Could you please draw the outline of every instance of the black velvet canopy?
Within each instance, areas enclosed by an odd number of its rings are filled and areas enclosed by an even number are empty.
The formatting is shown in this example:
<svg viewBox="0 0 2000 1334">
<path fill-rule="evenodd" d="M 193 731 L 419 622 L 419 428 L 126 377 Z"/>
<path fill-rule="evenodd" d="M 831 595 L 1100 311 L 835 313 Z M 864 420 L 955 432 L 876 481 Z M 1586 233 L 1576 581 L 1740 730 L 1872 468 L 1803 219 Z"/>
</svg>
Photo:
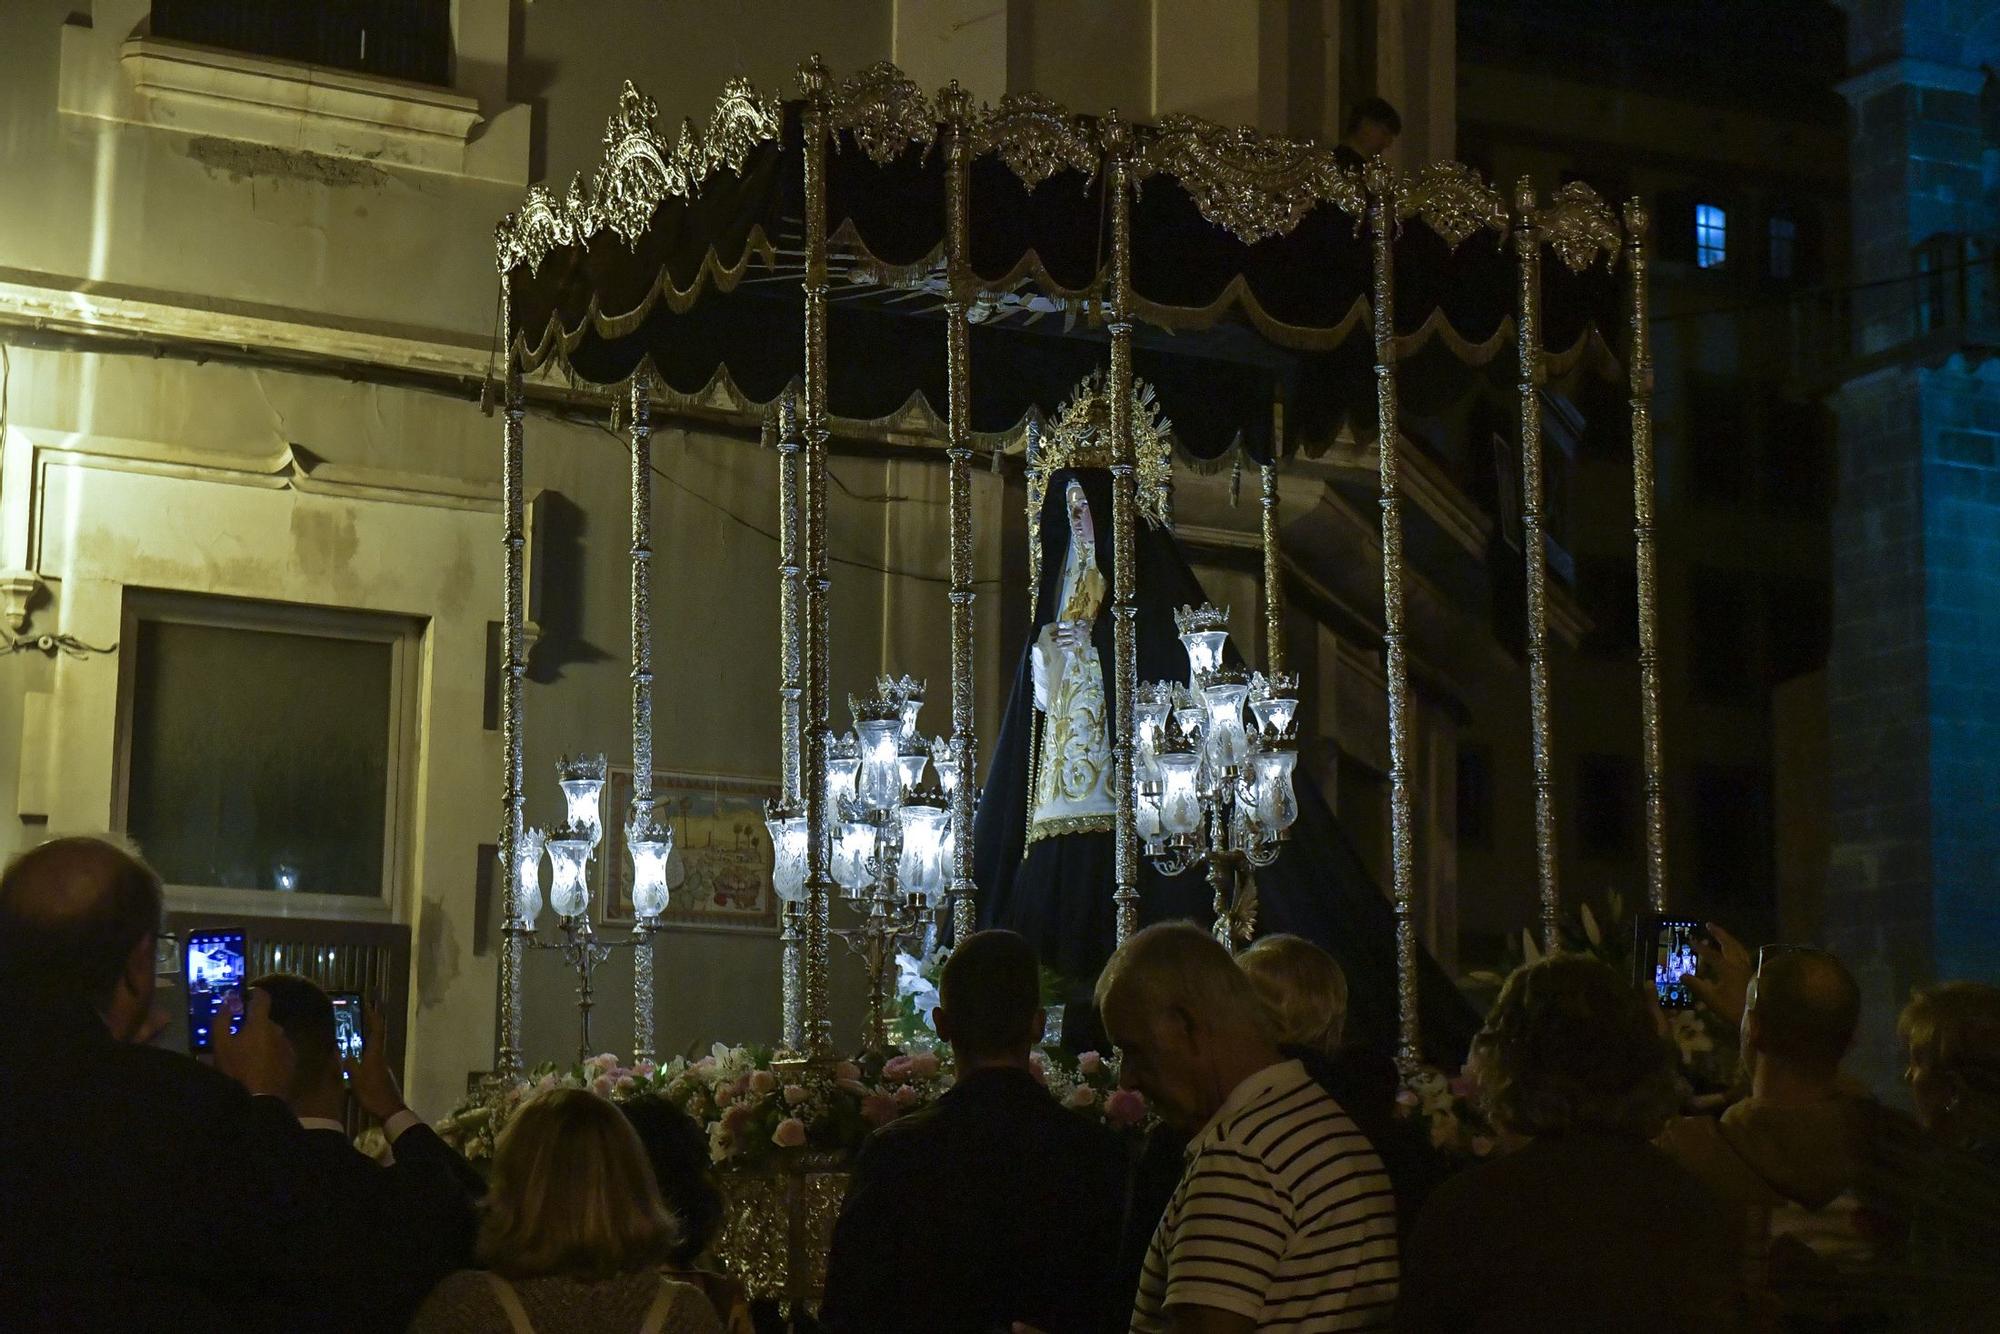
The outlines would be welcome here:
<svg viewBox="0 0 2000 1334">
<path fill-rule="evenodd" d="M 802 103 L 769 104 L 762 137 L 748 137 L 734 167 L 694 153 L 699 178 L 676 179 L 674 149 L 650 131 L 651 105 L 629 88 L 597 178 L 562 202 L 539 190 L 501 229 L 514 357 L 524 371 L 555 363 L 588 383 L 617 384 L 648 358 L 672 391 L 695 396 L 725 376 L 749 403 L 771 403 L 803 374 L 804 205 Z M 1335 178 L 1341 202 L 1314 194 L 1327 179 L 1257 183 L 1283 231 L 1248 241 L 1226 224 L 1232 177 L 1195 175 L 1216 153 L 1174 155 L 1165 149 L 1223 131 L 1186 120 L 1137 130 L 1144 163 L 1131 208 L 1135 373 L 1169 392 L 1178 448 L 1195 461 L 1214 460 L 1240 442 L 1255 461 L 1323 447 L 1349 418 L 1363 436 L 1375 430 L 1370 249 L 1360 177 Z M 1057 169 L 1030 189 L 999 145 L 970 156 L 966 268 L 977 290 L 971 341 L 972 429 L 1005 432 L 1034 408 L 1052 405 L 1105 360 L 1109 225 L 1102 158 Z M 941 414 L 948 399 L 944 316 L 947 185 L 943 126 L 927 121 L 931 135 L 878 162 L 847 128 L 833 133 L 826 188 L 830 248 L 829 411 L 839 419 L 875 421 L 904 409 L 915 394 Z M 1398 378 L 1404 405 L 1421 413 L 1466 390 L 1512 341 L 1517 267 L 1498 198 L 1458 168 L 1476 196 L 1445 229 L 1466 232 L 1456 245 L 1419 211 L 1404 219 L 1393 247 Z M 1542 337 L 1550 372 L 1614 371 L 1620 282 L 1602 262 L 1578 271 L 1544 263 Z M 1081 143 L 1096 143 L 1096 123 L 1077 116 L 1065 119 Z M 604 222 L 606 198 L 628 210 L 623 231 Z M 1273 442 L 1273 402 L 1283 403 L 1284 441 Z M 1258 153 L 1309 149 L 1268 139 Z M 1493 370 L 1511 383 L 1512 356 Z"/>
<path fill-rule="evenodd" d="M 814 101 L 782 104 L 732 84 L 703 134 L 660 135 L 652 104 L 628 84 L 606 134 L 604 163 L 560 199 L 539 186 L 498 231 L 510 367 L 617 385 L 648 365 L 670 393 L 694 398 L 727 386 L 747 405 L 770 405 L 805 377 L 809 120 L 825 119 L 826 360 L 812 379 L 829 416 L 876 423 L 922 402 L 940 419 L 958 391 L 975 433 L 1006 433 L 1107 365 L 1110 311 L 1129 299 L 1133 373 L 1156 388 L 1183 460 L 1211 468 L 1239 448 L 1258 464 L 1325 449 L 1346 426 L 1365 439 L 1377 431 L 1376 314 L 1392 290 L 1394 382 L 1405 416 L 1441 414 L 1463 396 L 1519 381 L 1514 346 L 1522 261 L 1503 200 L 1466 168 L 1440 163 L 1407 178 L 1373 164 L 1364 177 L 1318 146 L 1173 116 L 1139 127 L 1075 116 L 1034 95 L 1009 96 L 989 112 L 950 89 L 933 102 L 891 66 L 877 66 L 835 86 L 815 61 L 804 76 Z M 974 857 L 982 920 L 1030 926 L 1076 984 L 1087 982 L 1112 944 L 1111 835 L 1070 835 L 1024 848 L 1031 701 L 1025 665 L 1017 676 L 975 824 Z M 1278 862 L 1256 873 L 1262 930 L 1297 932 L 1336 953 L 1351 978 L 1350 1036 L 1386 1049 L 1398 1034 L 1394 916 L 1308 776 L 1299 774 L 1300 817 Z M 1537 336 L 1546 377 L 1619 370 L 1614 343 L 1623 336 L 1618 222 L 1585 186 L 1571 184 L 1535 217 L 1543 247 Z M 1147 528 L 1137 541 L 1138 667 L 1142 680 L 1185 674 L 1170 610 L 1202 595 L 1170 532 Z M 1412 977 L 1427 1052 L 1446 1065 L 1461 1058 L 1475 1021 L 1447 977 L 1427 956 Z M 1143 914 L 1204 917 L 1209 892 L 1196 875 L 1167 880 L 1144 871 Z M 1116 292 L 1112 262 L 1119 174 L 1128 174 L 1129 264 Z M 967 311 L 970 373 L 952 383 L 947 302 Z M 1084 469 L 1101 547 L 1111 529 L 1106 475 Z M 1068 533 L 1048 510 L 1041 518 L 1054 569 Z M 1113 660 L 1107 615 L 1094 631 L 1107 668 Z M 1049 620 L 1056 579 L 1048 580 L 1035 624 Z M 1377 247 L 1386 241 L 1392 263 L 1378 275 Z"/>
</svg>

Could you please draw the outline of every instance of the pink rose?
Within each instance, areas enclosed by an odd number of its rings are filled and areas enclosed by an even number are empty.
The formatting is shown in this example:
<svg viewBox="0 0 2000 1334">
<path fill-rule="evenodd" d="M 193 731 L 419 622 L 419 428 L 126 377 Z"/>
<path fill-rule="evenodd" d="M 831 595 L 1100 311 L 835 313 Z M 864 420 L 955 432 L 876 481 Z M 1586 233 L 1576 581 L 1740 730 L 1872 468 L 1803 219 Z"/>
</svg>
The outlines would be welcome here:
<svg viewBox="0 0 2000 1334">
<path fill-rule="evenodd" d="M 1420 1096 L 1413 1090 L 1404 1087 L 1397 1094 L 1395 1100 L 1398 1107 L 1402 1109 L 1414 1109 L 1420 1105 Z"/>
<path fill-rule="evenodd" d="M 1495 1146 L 1495 1141 L 1489 1137 L 1483 1136 L 1474 1136 L 1470 1142 L 1470 1147 L 1475 1155 L 1483 1157 L 1489 1155 Z"/>
<path fill-rule="evenodd" d="M 1462 1099 L 1470 1098 L 1476 1090 L 1476 1082 L 1470 1074 L 1463 1073 L 1449 1081 L 1448 1089 L 1454 1097 Z"/>
<path fill-rule="evenodd" d="M 613 1092 L 620 1094 L 629 1094 L 637 1085 L 636 1081 L 630 1074 L 618 1076 L 613 1083 Z"/>
<path fill-rule="evenodd" d="M 723 1085 L 716 1088 L 713 1093 L 713 1101 L 716 1107 L 720 1108 L 728 1106 L 735 1098 L 735 1091 L 732 1085 Z"/>
<path fill-rule="evenodd" d="M 1097 1098 L 1096 1092 L 1089 1085 L 1077 1085 L 1064 1102 L 1071 1109 L 1085 1109 L 1095 1105 Z"/>
<path fill-rule="evenodd" d="M 756 1070 L 749 1075 L 747 1086 L 749 1091 L 760 1096 L 767 1095 L 777 1089 L 778 1083 L 776 1076 L 768 1070 Z"/>
<path fill-rule="evenodd" d="M 809 1096 L 808 1090 L 801 1085 L 786 1085 L 783 1091 L 783 1097 L 786 1104 L 790 1106 L 796 1106 L 806 1100 Z"/>
<path fill-rule="evenodd" d="M 842 1077 L 837 1080 L 836 1086 L 843 1091 L 857 1097 L 865 1097 L 869 1090 L 856 1078 Z"/>
<path fill-rule="evenodd" d="M 781 1148 L 796 1148 L 804 1146 L 807 1139 L 807 1130 L 804 1122 L 796 1118 L 786 1118 L 779 1123 L 772 1135 L 772 1143 Z"/>
<path fill-rule="evenodd" d="M 701 1057 L 691 1068 L 691 1072 L 706 1074 L 713 1071 L 717 1067 L 717 1062 L 713 1055 Z"/>
<path fill-rule="evenodd" d="M 863 1119 L 873 1126 L 880 1127 L 895 1119 L 900 1112 L 894 1100 L 887 1095 L 879 1093 L 868 1093 L 862 1100 L 861 1113 Z"/>
<path fill-rule="evenodd" d="M 633 1069 L 634 1075 L 639 1078 L 650 1078 L 657 1073 L 657 1064 L 653 1061 L 649 1059 L 638 1061 Z"/>
<path fill-rule="evenodd" d="M 1121 1127 L 1135 1126 L 1143 1120 L 1146 1114 L 1146 1103 L 1142 1094 L 1130 1089 L 1118 1089 L 1109 1094 L 1105 1100 L 1104 1113 L 1108 1123 Z"/>
<path fill-rule="evenodd" d="M 721 1124 L 726 1132 L 732 1136 L 739 1135 L 744 1128 L 752 1119 L 754 1115 L 753 1109 L 747 1104 L 739 1103 L 729 1108 L 722 1116 Z"/>
<path fill-rule="evenodd" d="M 909 1056 L 911 1076 L 923 1080 L 934 1077 L 940 1072 L 941 1064 L 939 1057 L 932 1051 L 922 1051 Z"/>
<path fill-rule="evenodd" d="M 906 1084 L 897 1088 L 892 1096 L 894 1102 L 899 1109 L 907 1109 L 916 1105 L 920 1100 L 920 1095 L 914 1087 Z"/>
<path fill-rule="evenodd" d="M 914 1064 L 914 1058 L 908 1055 L 899 1055 L 888 1060 L 883 1067 L 882 1076 L 886 1081 L 897 1082 L 903 1081 L 911 1075 Z"/>
<path fill-rule="evenodd" d="M 613 1087 L 613 1079 L 607 1074 L 601 1074 L 591 1081 L 591 1088 L 593 1092 L 602 1097 L 609 1097 Z"/>
<path fill-rule="evenodd" d="M 536 1091 L 545 1092 L 559 1086 L 559 1081 L 556 1075 L 548 1074 L 541 1077 L 535 1084 Z"/>
<path fill-rule="evenodd" d="M 1102 1073 L 1104 1066 L 1102 1055 L 1095 1051 L 1087 1051 L 1080 1054 L 1078 1058 L 1078 1067 L 1081 1074 L 1088 1076 L 1092 1076 Z"/>
<path fill-rule="evenodd" d="M 843 1061 L 836 1065 L 834 1071 L 836 1080 L 846 1082 L 859 1082 L 862 1073 L 858 1065 L 850 1061 Z"/>
</svg>

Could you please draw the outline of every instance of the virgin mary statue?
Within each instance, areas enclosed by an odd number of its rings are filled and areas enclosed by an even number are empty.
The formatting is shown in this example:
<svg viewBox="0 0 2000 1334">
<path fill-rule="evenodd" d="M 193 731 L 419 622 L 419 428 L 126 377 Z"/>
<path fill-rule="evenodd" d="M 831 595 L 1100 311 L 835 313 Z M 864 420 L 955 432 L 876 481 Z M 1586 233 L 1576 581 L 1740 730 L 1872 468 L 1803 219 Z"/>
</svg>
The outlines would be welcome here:
<svg viewBox="0 0 2000 1334">
<path fill-rule="evenodd" d="M 1115 867 L 1111 729 L 1116 688 L 1110 596 L 1113 570 L 1109 414 L 1101 373 L 1084 382 L 1056 416 L 1029 463 L 1030 585 L 1035 617 L 1015 675 L 973 830 L 980 926 L 1017 930 L 1034 943 L 1043 962 L 1061 975 L 1072 1005 L 1087 997 L 1115 942 Z M 1295 775 L 1300 815 L 1278 860 L 1254 872 L 1259 932 L 1299 934 L 1329 950 L 1342 964 L 1349 980 L 1348 1040 L 1392 1051 L 1398 1020 L 1393 914 L 1307 773 Z M 1170 531 L 1170 428 L 1142 384 L 1133 407 L 1139 522 L 1134 525 L 1139 680 L 1186 679 L 1188 661 L 1172 612 L 1208 601 Z M 1425 956 L 1420 989 L 1425 1046 L 1440 1062 L 1461 1060 L 1477 1021 L 1447 975 Z M 1213 896 L 1200 867 L 1170 878 L 1142 860 L 1138 883 L 1140 923 L 1187 919 L 1210 926 Z"/>
</svg>

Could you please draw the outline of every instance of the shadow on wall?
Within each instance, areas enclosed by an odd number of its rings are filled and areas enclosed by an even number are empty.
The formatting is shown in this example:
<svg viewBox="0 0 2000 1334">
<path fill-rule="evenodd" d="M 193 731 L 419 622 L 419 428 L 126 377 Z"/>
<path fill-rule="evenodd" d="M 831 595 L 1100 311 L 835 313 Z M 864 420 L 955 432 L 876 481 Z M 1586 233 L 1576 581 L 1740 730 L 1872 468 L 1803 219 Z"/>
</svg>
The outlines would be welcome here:
<svg viewBox="0 0 2000 1334">
<path fill-rule="evenodd" d="M 527 679 L 539 685 L 561 680 L 564 666 L 606 661 L 611 655 L 583 638 L 582 625 L 585 597 L 585 562 L 584 537 L 588 521 L 581 507 L 558 492 L 544 492 L 540 501 L 529 579 L 534 586 L 531 601 L 540 617 L 539 635 L 529 653 Z"/>
</svg>

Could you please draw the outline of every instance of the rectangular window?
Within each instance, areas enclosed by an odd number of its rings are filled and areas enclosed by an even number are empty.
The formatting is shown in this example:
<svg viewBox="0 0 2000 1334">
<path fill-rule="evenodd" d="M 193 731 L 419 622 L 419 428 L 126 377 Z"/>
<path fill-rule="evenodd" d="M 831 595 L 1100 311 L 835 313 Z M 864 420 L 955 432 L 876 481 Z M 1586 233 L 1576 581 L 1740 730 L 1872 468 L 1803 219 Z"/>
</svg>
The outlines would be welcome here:
<svg viewBox="0 0 2000 1334">
<path fill-rule="evenodd" d="M 1771 772 L 1760 768 L 1701 763 L 1694 765 L 1695 878 L 1698 904 L 1706 911 L 1750 918 L 1768 912 L 1773 898 L 1774 854 L 1771 812 Z"/>
<path fill-rule="evenodd" d="M 1580 848 L 1585 857 L 1620 860 L 1631 855 L 1637 847 L 1639 779 L 1637 763 L 1627 756 L 1611 754 L 1584 754 L 1578 758 L 1578 828 Z"/>
<path fill-rule="evenodd" d="M 1691 571 L 1689 585 L 1691 670 L 1695 692 L 1701 699 L 1723 704 L 1748 704 L 1756 702 L 1764 684 L 1755 671 L 1756 636 L 1753 576 L 1740 571 L 1698 566 Z"/>
<path fill-rule="evenodd" d="M 404 848 L 405 767 L 413 752 L 416 625 L 396 618 L 329 612 L 228 599 L 137 594 L 126 603 L 121 713 L 123 827 L 173 887 L 207 891 L 250 908 L 263 894 L 283 894 L 308 910 L 347 911 L 360 899 L 391 904 Z"/>
<path fill-rule="evenodd" d="M 1460 846 L 1469 849 L 1487 849 L 1492 846 L 1494 818 L 1491 747 L 1483 744 L 1463 744 L 1458 749 L 1456 772 L 1456 806 L 1457 840 Z"/>
<path fill-rule="evenodd" d="M 451 0 L 327 0 L 318 4 L 264 0 L 152 0 L 151 35 L 251 54 L 435 85 L 449 85 L 451 78 Z"/>
<path fill-rule="evenodd" d="M 1686 384 L 1684 433 L 1688 443 L 1688 476 L 1692 497 L 1699 502 L 1729 505 L 1741 504 L 1752 498 L 1753 466 L 1753 395 L 1751 386 L 1742 381 L 1703 375 L 1689 375 Z"/>
<path fill-rule="evenodd" d="M 1726 212 L 1721 206 L 1712 204 L 1697 204 L 1695 210 L 1696 261 L 1699 268 L 1710 268 L 1722 265 L 1726 258 Z"/>
<path fill-rule="evenodd" d="M 1599 657 L 1625 657 L 1638 649 L 1637 575 L 1635 557 L 1584 557 L 1579 563 L 1577 597 L 1592 625 L 1581 646 L 1585 653 Z"/>
<path fill-rule="evenodd" d="M 1769 269 L 1771 277 L 1778 280 L 1791 280 L 1796 273 L 1797 225 L 1792 218 L 1780 215 L 1771 217 L 1769 225 Z"/>
<path fill-rule="evenodd" d="M 1963 257 L 1958 236 L 1941 234 L 1928 239 L 1913 251 L 1913 268 L 1916 275 L 1915 309 L 1916 333 L 1920 335 L 1933 332 L 1955 322 L 1963 309 Z"/>
</svg>

